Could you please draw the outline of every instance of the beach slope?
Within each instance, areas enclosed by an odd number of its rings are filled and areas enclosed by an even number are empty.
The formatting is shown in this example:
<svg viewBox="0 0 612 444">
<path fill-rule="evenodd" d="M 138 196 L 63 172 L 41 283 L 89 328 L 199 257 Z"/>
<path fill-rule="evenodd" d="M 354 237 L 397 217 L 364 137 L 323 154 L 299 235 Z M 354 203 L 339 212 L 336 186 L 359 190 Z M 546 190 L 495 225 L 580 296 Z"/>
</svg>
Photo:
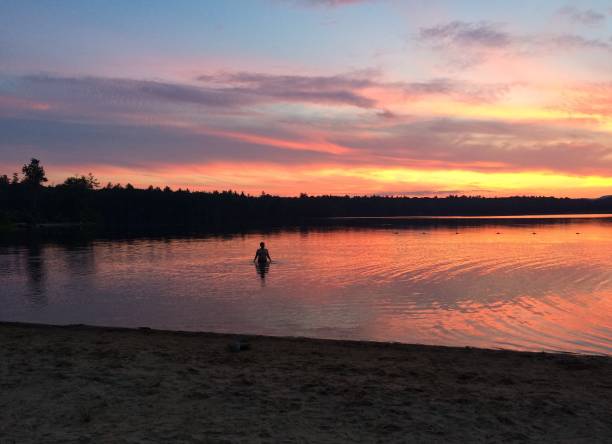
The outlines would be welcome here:
<svg viewBox="0 0 612 444">
<path fill-rule="evenodd" d="M 232 352 L 229 348 L 237 336 L 202 333 L 189 333 L 76 326 L 62 327 L 0 323 L 0 443 L 54 442 L 402 442 L 612 442 L 612 358 L 409 345 L 247 336 L 248 350 Z"/>
</svg>

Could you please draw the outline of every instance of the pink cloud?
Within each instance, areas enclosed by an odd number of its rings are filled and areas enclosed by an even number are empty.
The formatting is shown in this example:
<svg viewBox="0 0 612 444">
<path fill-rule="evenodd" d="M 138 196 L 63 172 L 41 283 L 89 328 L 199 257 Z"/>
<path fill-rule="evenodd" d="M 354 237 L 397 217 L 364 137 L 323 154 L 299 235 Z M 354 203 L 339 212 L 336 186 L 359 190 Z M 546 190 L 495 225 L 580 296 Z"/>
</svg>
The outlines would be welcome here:
<svg viewBox="0 0 612 444">
<path fill-rule="evenodd" d="M 577 85 L 567 89 L 564 95 L 565 97 L 559 108 L 567 111 L 571 113 L 579 113 L 601 118 L 602 117 L 612 119 L 612 82 L 596 83 Z"/>
</svg>

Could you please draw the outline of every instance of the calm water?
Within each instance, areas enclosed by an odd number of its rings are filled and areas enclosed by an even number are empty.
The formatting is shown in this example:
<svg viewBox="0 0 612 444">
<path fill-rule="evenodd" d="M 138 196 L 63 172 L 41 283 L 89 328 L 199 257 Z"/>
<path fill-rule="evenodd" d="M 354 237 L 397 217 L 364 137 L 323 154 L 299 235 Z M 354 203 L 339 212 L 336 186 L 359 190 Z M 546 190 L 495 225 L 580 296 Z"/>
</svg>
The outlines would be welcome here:
<svg viewBox="0 0 612 444">
<path fill-rule="evenodd" d="M 77 243 L 35 243 L 0 246 L 0 320 L 62 324 L 77 323 L 119 326 L 148 326 L 157 328 L 396 341 L 415 343 L 612 354 L 612 218 L 532 220 L 498 219 L 473 223 L 465 220 L 406 226 L 380 222 L 377 227 L 341 228 L 221 237 L 119 240 L 101 240 Z M 274 262 L 263 276 L 251 261 L 260 240 L 266 240 Z"/>
</svg>

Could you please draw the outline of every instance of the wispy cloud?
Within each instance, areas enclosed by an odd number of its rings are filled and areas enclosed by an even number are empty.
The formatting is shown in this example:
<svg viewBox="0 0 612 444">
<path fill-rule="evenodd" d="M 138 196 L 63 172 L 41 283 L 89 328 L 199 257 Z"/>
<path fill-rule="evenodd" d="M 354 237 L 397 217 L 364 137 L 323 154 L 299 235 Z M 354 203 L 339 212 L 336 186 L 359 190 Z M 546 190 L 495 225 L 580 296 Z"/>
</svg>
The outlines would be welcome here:
<svg viewBox="0 0 612 444">
<path fill-rule="evenodd" d="M 198 78 L 203 83 L 216 86 L 216 90 L 237 94 L 294 102 L 326 103 L 351 105 L 363 108 L 371 108 L 375 106 L 375 101 L 359 93 L 362 89 L 373 86 L 374 82 L 371 77 L 376 73 L 368 72 L 361 72 L 352 74 L 329 76 L 274 75 L 259 73 L 240 72 L 212 75 L 203 75 Z"/>
<path fill-rule="evenodd" d="M 596 118 L 607 118 L 612 119 L 612 82 L 601 82 L 597 83 L 592 83 L 576 85 L 571 85 L 564 94 L 564 96 L 558 108 L 571 113 L 577 113 L 594 116 Z"/>
<path fill-rule="evenodd" d="M 603 23 L 606 19 L 605 14 L 589 9 L 582 10 L 571 5 L 567 5 L 558 10 L 558 14 L 573 23 L 585 25 L 595 25 Z"/>
<path fill-rule="evenodd" d="M 504 25 L 500 23 L 452 21 L 444 24 L 421 28 L 415 38 L 418 43 L 445 55 L 449 65 L 460 68 L 465 68 L 480 64 L 493 55 L 501 53 L 510 54 L 522 51 L 515 36 L 504 30 Z"/>
<path fill-rule="evenodd" d="M 347 135 L 332 139 L 336 143 L 361 151 L 368 158 L 403 166 L 417 165 L 421 168 L 460 168 L 484 171 L 560 171 L 573 174 L 603 173 L 607 175 L 612 174 L 612 137 L 607 133 L 597 133 L 535 123 L 512 124 L 489 120 L 435 119 L 399 124 L 376 137 L 363 138 Z"/>
<path fill-rule="evenodd" d="M 448 23 L 420 29 L 418 37 L 419 40 L 429 42 L 435 45 L 447 47 L 448 46 L 472 46 L 498 48 L 509 46 L 512 42 L 512 36 L 505 32 L 499 30 L 501 25 L 487 22 L 470 23 L 459 21 L 453 21 Z"/>
<path fill-rule="evenodd" d="M 457 102 L 478 103 L 491 103 L 500 100 L 513 86 L 509 84 L 499 83 L 472 83 L 464 81 L 459 81 L 446 78 L 438 78 L 423 82 L 410 82 L 401 84 L 402 89 L 407 97 L 418 99 L 434 96 L 446 96 Z"/>
<path fill-rule="evenodd" d="M 533 40 L 533 45 L 538 46 L 555 50 L 592 49 L 601 50 L 608 52 L 612 52 L 612 42 L 605 41 L 598 39 L 590 39 L 579 35 L 571 34 L 558 34 L 560 35 L 555 35 Z"/>
<path fill-rule="evenodd" d="M 184 83 L 118 78 L 90 77 L 69 77 L 46 75 L 28 75 L 14 78 L 0 85 L 0 96 L 13 98 L 0 101 L 0 109 L 4 114 L 19 111 L 9 103 L 30 103 L 39 105 L 19 108 L 37 110 L 43 109 L 59 113 L 73 113 L 80 118 L 87 116 L 138 114 L 146 112 L 149 116 L 164 115 L 174 119 L 204 107 L 214 115 L 255 113 L 256 105 L 295 104 L 305 107 L 311 106 L 348 107 L 375 111 L 379 116 L 389 118 L 394 116 L 393 110 L 389 108 L 389 100 L 396 102 L 413 103 L 437 97 L 446 97 L 452 101 L 464 103 L 492 103 L 502 99 L 514 85 L 506 84 L 471 83 L 466 81 L 443 78 L 414 82 L 384 81 L 378 71 L 364 70 L 354 72 L 329 76 L 281 75 L 252 72 L 231 72 L 200 75 L 194 83 Z"/>
<path fill-rule="evenodd" d="M 26 157 L 35 155 L 44 158 L 52 158 L 59 162 L 70 164 L 87 162 L 128 166 L 145 167 L 150 164 L 165 163 L 169 165 L 179 163 L 209 163 L 219 161 L 256 162 L 264 158 L 266 162 L 287 165 L 329 161 L 335 156 L 320 149 L 311 149 L 306 142 L 295 137 L 291 141 L 278 138 L 272 128 L 267 137 L 241 134 L 237 131 L 230 133 L 200 131 L 196 129 L 157 125 L 114 124 L 94 122 L 79 122 L 18 118 L 0 118 L 0 131 L 3 135 L 0 145 L 0 159 L 17 162 Z"/>
<path fill-rule="evenodd" d="M 200 75 L 193 83 L 87 77 L 67 77 L 43 75 L 18 77 L 0 86 L 0 97 L 11 97 L 11 100 L 0 100 L 0 157 L 11 159 L 27 154 L 55 158 L 69 164 L 71 158 L 90 159 L 94 164 L 110 159 L 117 165 L 168 163 L 240 162 L 253 164 L 263 158 L 268 164 L 287 165 L 331 164 L 350 167 L 393 165 L 400 168 L 437 169 L 455 169 L 486 172 L 523 171 L 561 171 L 568 174 L 612 173 L 612 136 L 589 129 L 565 128 L 550 122 L 514 123 L 464 117 L 454 118 L 435 118 L 421 115 L 408 118 L 387 105 L 387 95 L 407 105 L 439 97 L 471 106 L 496 102 L 509 93 L 513 85 L 477 83 L 448 78 L 433 79 L 417 82 L 386 81 L 379 71 L 366 70 L 330 76 L 286 75 L 242 71 Z M 612 111 L 611 88 L 606 84 L 575 88 L 567 103 L 572 112 L 594 115 Z M 307 106 L 318 105 L 349 107 L 346 119 L 340 124 L 317 113 L 313 118 Z M 300 104 L 300 119 L 293 119 L 286 106 L 272 107 L 252 106 L 287 102 Z M 229 110 L 245 114 L 229 119 L 222 114 Z M 32 107 L 43 102 L 45 107 Z"/>
<path fill-rule="evenodd" d="M 445 24 L 421 28 L 416 36 L 416 41 L 433 49 L 448 54 L 451 64 L 461 67 L 468 67 L 485 61 L 492 55 L 512 56 L 529 54 L 533 55 L 543 53 L 559 53 L 577 50 L 592 50 L 603 51 L 607 53 L 612 52 L 612 42 L 599 39 L 589 38 L 576 34 L 567 33 L 545 34 L 518 34 L 507 31 L 504 23 L 453 21 Z"/>
<path fill-rule="evenodd" d="M 216 129 L 200 124 L 186 126 L 166 124 L 144 124 L 61 121 L 52 119 L 32 118 L 0 118 L 0 159 L 16 165 L 26 156 L 38 156 L 65 165 L 88 163 L 146 171 L 150 168 L 172 169 L 186 164 L 202 167 L 224 162 L 237 175 L 244 169 L 248 170 L 263 162 L 276 168 L 299 168 L 313 173 L 326 168 L 339 172 L 360 168 L 375 169 L 383 175 L 386 168 L 418 170 L 424 175 L 429 171 L 456 170 L 478 172 L 485 174 L 535 172 L 539 174 L 558 173 L 573 175 L 612 175 L 612 137 L 608 134 L 540 123 L 516 124 L 487 120 L 447 119 L 421 119 L 406 123 L 400 119 L 389 119 L 382 131 L 373 124 L 371 130 L 358 123 L 327 131 L 317 135 L 312 127 L 300 128 L 280 122 L 276 126 L 242 127 L 235 120 L 228 129 Z M 338 190 L 348 185 L 338 178 Z M 431 190 L 451 190 L 456 188 L 425 188 Z M 298 191 L 308 191 L 312 188 L 302 188 Z"/>
<path fill-rule="evenodd" d="M 243 93 L 204 88 L 191 85 L 159 81 L 139 80 L 120 78 L 86 77 L 68 77 L 48 75 L 30 75 L 21 77 L 16 80 L 17 88 L 21 87 L 30 94 L 47 97 L 91 100 L 101 102 L 111 102 L 119 104 L 137 104 L 149 101 L 153 101 L 201 105 L 212 107 L 228 107 L 244 105 L 255 102 L 256 98 Z"/>
<path fill-rule="evenodd" d="M 241 72 L 227 74 L 203 75 L 198 78 L 199 85 L 158 81 L 117 78 L 87 77 L 68 77 L 45 75 L 32 75 L 21 77 L 16 82 L 32 95 L 77 98 L 127 104 L 151 101 L 170 103 L 200 105 L 215 108 L 229 108 L 261 103 L 282 102 L 309 103 L 353 106 L 363 108 L 373 108 L 376 104 L 374 100 L 363 95 L 360 91 L 377 84 L 374 80 L 368 78 L 369 73 L 360 73 L 325 77 L 321 76 L 304 76 L 274 75 Z"/>
<path fill-rule="evenodd" d="M 377 99 L 376 90 L 391 94 L 396 94 L 406 99 L 419 100 L 434 96 L 447 96 L 454 100 L 465 102 L 492 102 L 497 100 L 509 90 L 512 85 L 502 84 L 477 84 L 445 78 L 438 78 L 420 82 L 389 82 L 380 79 L 380 72 L 373 70 L 364 70 L 352 73 L 330 76 L 273 75 L 269 74 L 241 72 L 199 76 L 199 80 L 209 85 L 220 85 L 228 91 L 245 93 L 250 96 L 259 96 L 271 99 L 300 102 L 339 104 L 350 105 L 362 108 L 384 108 L 384 103 Z"/>
</svg>

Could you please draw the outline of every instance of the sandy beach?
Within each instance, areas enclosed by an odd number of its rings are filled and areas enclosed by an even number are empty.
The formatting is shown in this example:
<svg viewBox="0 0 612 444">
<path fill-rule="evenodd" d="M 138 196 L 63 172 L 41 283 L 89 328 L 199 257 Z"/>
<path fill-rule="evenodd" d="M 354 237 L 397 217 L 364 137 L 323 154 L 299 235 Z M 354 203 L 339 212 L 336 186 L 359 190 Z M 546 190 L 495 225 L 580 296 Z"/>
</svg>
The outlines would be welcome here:
<svg viewBox="0 0 612 444">
<path fill-rule="evenodd" d="M 73 326 L 63 327 L 2 323 L 0 329 L 0 443 L 89 442 L 103 443 L 166 442 L 564 442 L 571 443 L 612 442 L 612 358 L 410 345 L 251 336 L 241 336 L 250 349 L 236 352 L 229 349 L 238 336 L 230 335 Z"/>
</svg>

